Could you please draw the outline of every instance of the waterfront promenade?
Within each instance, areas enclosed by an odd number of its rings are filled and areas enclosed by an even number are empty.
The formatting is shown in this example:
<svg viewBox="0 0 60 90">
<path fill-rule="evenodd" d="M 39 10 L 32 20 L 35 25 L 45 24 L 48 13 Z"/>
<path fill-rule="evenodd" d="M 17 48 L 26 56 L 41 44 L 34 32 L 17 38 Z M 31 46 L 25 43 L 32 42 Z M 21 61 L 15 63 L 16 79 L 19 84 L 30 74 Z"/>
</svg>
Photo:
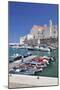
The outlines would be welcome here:
<svg viewBox="0 0 60 90">
<path fill-rule="evenodd" d="M 9 88 L 17 88 L 28 87 L 41 86 L 49 86 L 58 85 L 58 78 L 48 77 L 39 76 L 39 78 L 36 76 L 32 76 L 24 75 L 10 74 L 9 77 Z"/>
</svg>

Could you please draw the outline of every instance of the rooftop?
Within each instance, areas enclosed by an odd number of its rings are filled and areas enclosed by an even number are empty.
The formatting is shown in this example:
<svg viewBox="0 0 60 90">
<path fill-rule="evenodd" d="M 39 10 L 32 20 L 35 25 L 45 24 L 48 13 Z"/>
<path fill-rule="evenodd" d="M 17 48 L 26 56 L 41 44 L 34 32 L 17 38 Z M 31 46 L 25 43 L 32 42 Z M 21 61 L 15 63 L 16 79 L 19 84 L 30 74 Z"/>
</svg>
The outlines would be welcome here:
<svg viewBox="0 0 60 90">
<path fill-rule="evenodd" d="M 32 30 L 47 30 L 48 27 L 46 25 L 44 26 L 37 25 L 33 25 Z"/>
</svg>

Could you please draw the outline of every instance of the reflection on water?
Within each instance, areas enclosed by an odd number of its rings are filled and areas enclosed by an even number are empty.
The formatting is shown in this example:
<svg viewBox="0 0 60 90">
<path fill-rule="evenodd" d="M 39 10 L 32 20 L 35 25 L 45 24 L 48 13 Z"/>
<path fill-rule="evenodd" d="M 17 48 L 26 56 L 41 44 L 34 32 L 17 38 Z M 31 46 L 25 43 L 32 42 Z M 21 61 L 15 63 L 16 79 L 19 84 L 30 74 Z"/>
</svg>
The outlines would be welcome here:
<svg viewBox="0 0 60 90">
<path fill-rule="evenodd" d="M 28 52 L 30 52 L 34 55 L 41 56 L 46 56 L 44 55 L 50 56 L 52 53 L 53 52 L 49 53 L 51 52 L 46 52 L 34 50 L 32 50 L 34 51 L 25 49 L 15 48 L 11 48 L 10 46 L 9 51 L 9 56 L 11 56 L 17 53 L 20 55 L 24 55 Z"/>
</svg>

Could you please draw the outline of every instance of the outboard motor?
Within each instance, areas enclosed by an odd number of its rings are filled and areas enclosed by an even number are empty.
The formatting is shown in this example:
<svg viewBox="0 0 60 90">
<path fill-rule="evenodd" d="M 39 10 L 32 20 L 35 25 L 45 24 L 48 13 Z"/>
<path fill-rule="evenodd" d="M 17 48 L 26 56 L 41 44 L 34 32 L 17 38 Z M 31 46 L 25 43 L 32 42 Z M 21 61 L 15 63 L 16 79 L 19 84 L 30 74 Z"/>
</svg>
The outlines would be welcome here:
<svg viewBox="0 0 60 90">
<path fill-rule="evenodd" d="M 56 57 L 55 56 L 53 57 L 54 61 L 56 61 Z"/>
<path fill-rule="evenodd" d="M 52 63 L 54 60 L 52 56 L 51 59 Z"/>
<path fill-rule="evenodd" d="M 52 55 L 49 59 L 49 63 L 54 62 L 56 60 L 55 55 L 53 58 Z"/>
<path fill-rule="evenodd" d="M 49 63 L 51 63 L 51 58 L 49 58 Z"/>
</svg>

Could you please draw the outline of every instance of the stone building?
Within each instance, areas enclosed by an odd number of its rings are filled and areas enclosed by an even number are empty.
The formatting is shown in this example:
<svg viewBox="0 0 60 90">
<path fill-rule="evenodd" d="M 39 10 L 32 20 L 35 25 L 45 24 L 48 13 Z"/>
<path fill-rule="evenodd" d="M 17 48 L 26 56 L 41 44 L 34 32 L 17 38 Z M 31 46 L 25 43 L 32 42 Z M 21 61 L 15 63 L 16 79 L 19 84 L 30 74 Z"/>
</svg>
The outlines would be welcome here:
<svg viewBox="0 0 60 90">
<path fill-rule="evenodd" d="M 44 26 L 38 25 L 33 25 L 31 30 L 30 33 L 25 36 L 20 38 L 20 44 L 24 44 L 33 45 L 45 44 L 56 43 L 57 42 L 58 32 L 57 25 L 54 25 L 52 22 L 52 20 L 49 20 L 49 25 L 42 25 Z"/>
</svg>

